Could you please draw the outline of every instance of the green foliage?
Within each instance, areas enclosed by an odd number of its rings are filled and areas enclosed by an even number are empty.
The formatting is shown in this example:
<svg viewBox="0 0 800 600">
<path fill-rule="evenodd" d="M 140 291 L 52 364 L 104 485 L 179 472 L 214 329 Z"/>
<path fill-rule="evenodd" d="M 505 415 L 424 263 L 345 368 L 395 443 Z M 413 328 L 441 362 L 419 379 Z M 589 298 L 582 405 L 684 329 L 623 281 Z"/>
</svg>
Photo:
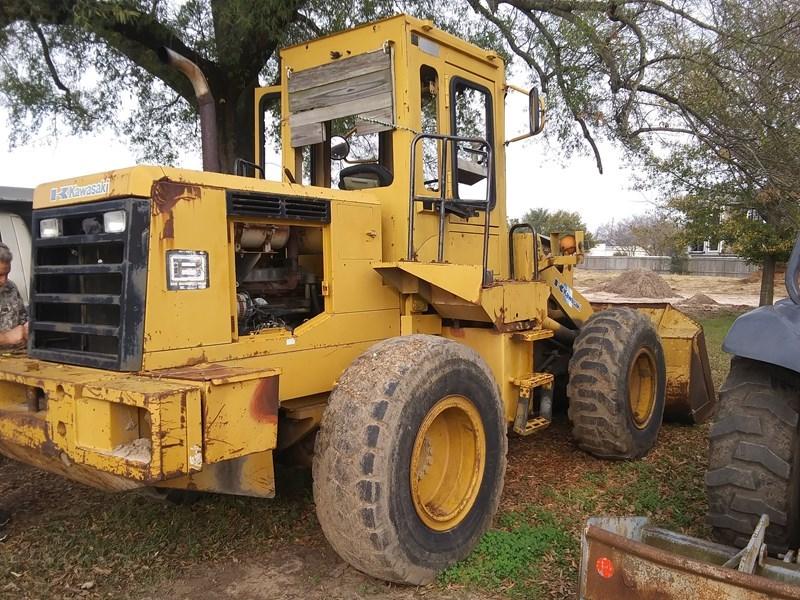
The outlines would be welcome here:
<svg viewBox="0 0 800 600">
<path fill-rule="evenodd" d="M 703 328 L 709 353 L 709 359 L 712 375 L 716 390 L 721 386 L 729 368 L 731 356 L 721 351 L 721 347 L 724 339 L 736 318 L 739 316 L 739 312 L 721 312 L 702 321 Z"/>
<path fill-rule="evenodd" d="M 683 223 L 685 241 L 722 239 L 737 254 L 754 263 L 787 260 L 800 221 L 800 102 L 800 61 L 796 50 L 800 41 L 799 13 L 787 3 L 752 0 L 740 1 L 724 0 L 714 7 L 714 13 L 724 26 L 724 35 L 718 34 L 707 40 L 687 38 L 680 42 L 697 55 L 672 81 L 671 92 L 689 109 L 683 117 L 693 137 L 668 139 L 658 153 L 650 155 L 648 176 L 663 184 L 667 205 Z M 772 281 L 765 281 L 761 301 L 771 301 L 763 292 L 772 288 Z"/>
<path fill-rule="evenodd" d="M 547 511 L 532 509 L 524 513 L 505 513 L 498 518 L 500 529 L 492 529 L 484 535 L 478 545 L 468 558 L 443 572 L 439 579 L 442 584 L 469 584 L 483 589 L 494 590 L 503 587 L 509 587 L 513 597 L 535 598 L 539 595 L 535 584 L 538 573 L 537 563 L 548 553 L 565 554 L 575 552 L 576 543 L 563 523 L 553 514 Z"/>
<path fill-rule="evenodd" d="M 553 210 L 542 208 L 534 208 L 529 210 L 519 218 L 513 218 L 509 220 L 511 224 L 522 222 L 529 223 L 539 234 L 547 236 L 551 233 L 564 233 L 582 230 L 586 233 L 585 242 L 585 246 L 587 250 L 593 245 L 594 239 L 591 233 L 587 231 L 587 227 L 580 213 L 561 209 Z"/>
<path fill-rule="evenodd" d="M 683 225 L 680 237 L 687 245 L 700 240 L 723 240 L 734 253 L 753 263 L 760 263 L 770 256 L 781 262 L 788 260 L 797 234 L 797 225 L 800 221 L 800 206 L 772 198 L 767 194 L 760 194 L 748 200 L 747 196 L 723 197 L 713 194 L 695 194 L 672 199 L 667 204 L 674 212 L 676 220 Z"/>
<path fill-rule="evenodd" d="M 46 0 L 7 0 L 0 11 L 0 104 L 8 115 L 11 146 L 28 143 L 34 138 L 102 131 L 126 137 L 142 160 L 171 164 L 182 150 L 199 148 L 195 93 L 183 75 L 159 62 L 155 51 L 165 45 L 187 56 L 202 68 L 217 104 L 217 125 L 224 166 L 232 167 L 232 157 L 252 155 L 253 88 L 273 82 L 278 76 L 278 48 L 393 14 L 398 6 L 389 0 L 356 0 L 346 3 L 317 0 L 263 0 L 259 2 L 195 0 L 180 2 L 66 0 L 57 3 Z M 417 3 L 408 3 L 413 10 Z"/>
</svg>

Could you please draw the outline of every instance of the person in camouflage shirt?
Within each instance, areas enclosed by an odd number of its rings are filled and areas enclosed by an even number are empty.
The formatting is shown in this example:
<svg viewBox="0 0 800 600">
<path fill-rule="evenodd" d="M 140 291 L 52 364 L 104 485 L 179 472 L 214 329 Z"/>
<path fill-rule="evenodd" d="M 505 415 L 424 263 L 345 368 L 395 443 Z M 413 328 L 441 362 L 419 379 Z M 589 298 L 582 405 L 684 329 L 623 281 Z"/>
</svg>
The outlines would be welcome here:
<svg viewBox="0 0 800 600">
<path fill-rule="evenodd" d="M 0 347 L 10 347 L 19 346 L 27 342 L 28 332 L 28 315 L 22 298 L 16 286 L 8 277 L 11 267 L 13 256 L 8 247 L 0 242 Z"/>
<path fill-rule="evenodd" d="M 11 267 L 13 256 L 7 245 L 0 243 L 0 348 L 12 348 L 20 346 L 27 341 L 28 333 L 28 315 L 22 298 L 16 286 L 8 277 Z M 0 508 L 0 542 L 4 542 L 8 535 L 4 532 L 5 526 L 12 520 L 10 511 Z"/>
</svg>

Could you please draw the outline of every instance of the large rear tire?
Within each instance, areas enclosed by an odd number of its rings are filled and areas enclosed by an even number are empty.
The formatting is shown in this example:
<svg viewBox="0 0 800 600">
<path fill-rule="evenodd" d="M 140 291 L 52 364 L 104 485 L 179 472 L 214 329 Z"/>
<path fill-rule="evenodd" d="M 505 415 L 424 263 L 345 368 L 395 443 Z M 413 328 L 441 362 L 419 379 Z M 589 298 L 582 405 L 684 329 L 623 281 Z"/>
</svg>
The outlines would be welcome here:
<svg viewBox="0 0 800 600">
<path fill-rule="evenodd" d="M 666 371 L 663 351 L 659 337 L 648 317 L 628 307 L 615 307 L 595 313 L 587 321 L 576 339 L 569 365 L 569 381 L 567 391 L 569 402 L 569 417 L 573 425 L 572 435 L 580 448 L 598 457 L 614 459 L 634 459 L 645 455 L 656 443 L 663 416 L 666 385 Z"/>
<path fill-rule="evenodd" d="M 732 359 L 730 372 L 720 392 L 719 412 L 710 433 L 709 466 L 705 479 L 709 504 L 709 519 L 717 539 L 724 543 L 741 546 L 746 544 L 761 514 L 767 514 L 771 520 L 765 539 L 771 552 L 783 552 L 800 544 L 800 375 L 784 369 L 756 361 L 736 357 Z"/>
<path fill-rule="evenodd" d="M 423 584 L 430 582 L 440 570 L 465 557 L 490 525 L 500 500 L 506 463 L 506 424 L 497 386 L 486 363 L 470 348 L 440 337 L 415 335 L 382 341 L 360 356 L 344 373 L 332 393 L 321 424 L 313 461 L 314 495 L 318 518 L 326 537 L 337 553 L 354 567 L 374 577 L 402 583 Z"/>
</svg>

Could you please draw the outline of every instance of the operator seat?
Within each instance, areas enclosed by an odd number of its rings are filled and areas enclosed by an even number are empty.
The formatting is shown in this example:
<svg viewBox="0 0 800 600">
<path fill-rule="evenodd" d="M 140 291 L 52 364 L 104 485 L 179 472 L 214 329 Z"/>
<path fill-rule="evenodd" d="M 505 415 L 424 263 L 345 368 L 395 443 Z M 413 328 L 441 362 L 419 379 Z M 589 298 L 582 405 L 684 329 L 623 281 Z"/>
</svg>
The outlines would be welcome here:
<svg viewBox="0 0 800 600">
<path fill-rule="evenodd" d="M 393 181 L 393 173 L 378 163 L 362 163 L 352 165 L 345 168 L 340 171 L 338 188 L 344 190 L 355 190 L 390 186 Z"/>
</svg>

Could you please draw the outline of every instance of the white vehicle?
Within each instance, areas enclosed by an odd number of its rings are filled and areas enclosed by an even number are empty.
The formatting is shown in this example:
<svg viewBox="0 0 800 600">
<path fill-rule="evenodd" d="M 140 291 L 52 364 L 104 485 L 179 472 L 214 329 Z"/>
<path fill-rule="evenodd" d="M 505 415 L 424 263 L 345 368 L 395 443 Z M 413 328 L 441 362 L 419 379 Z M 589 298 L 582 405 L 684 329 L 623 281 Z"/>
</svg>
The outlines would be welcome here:
<svg viewBox="0 0 800 600">
<path fill-rule="evenodd" d="M 30 268 L 31 260 L 31 238 L 28 224 L 30 217 L 33 190 L 25 188 L 0 187 L 0 241 L 9 247 L 14 256 L 11 267 L 10 278 L 17 286 L 26 305 L 29 303 L 29 291 L 31 272 Z"/>
</svg>

